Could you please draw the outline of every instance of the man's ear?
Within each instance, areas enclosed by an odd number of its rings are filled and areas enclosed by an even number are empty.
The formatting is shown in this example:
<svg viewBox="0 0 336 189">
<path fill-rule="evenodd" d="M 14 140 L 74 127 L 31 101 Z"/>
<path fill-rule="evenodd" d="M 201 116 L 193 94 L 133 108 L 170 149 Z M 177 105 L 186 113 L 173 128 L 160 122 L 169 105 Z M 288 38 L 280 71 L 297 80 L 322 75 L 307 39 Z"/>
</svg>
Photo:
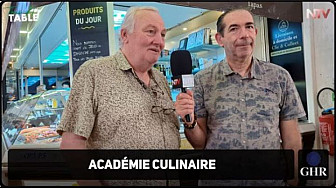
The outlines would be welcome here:
<svg viewBox="0 0 336 189">
<path fill-rule="evenodd" d="M 121 29 L 120 33 L 120 37 L 123 42 L 123 43 L 127 43 L 128 39 L 128 34 L 126 30 L 127 29 Z"/>
<path fill-rule="evenodd" d="M 258 32 L 257 28 L 256 27 L 255 30 L 256 36 Z"/>
<path fill-rule="evenodd" d="M 219 46 L 224 47 L 224 45 L 222 41 L 223 36 L 219 33 L 218 32 L 215 34 L 215 38 Z"/>
</svg>

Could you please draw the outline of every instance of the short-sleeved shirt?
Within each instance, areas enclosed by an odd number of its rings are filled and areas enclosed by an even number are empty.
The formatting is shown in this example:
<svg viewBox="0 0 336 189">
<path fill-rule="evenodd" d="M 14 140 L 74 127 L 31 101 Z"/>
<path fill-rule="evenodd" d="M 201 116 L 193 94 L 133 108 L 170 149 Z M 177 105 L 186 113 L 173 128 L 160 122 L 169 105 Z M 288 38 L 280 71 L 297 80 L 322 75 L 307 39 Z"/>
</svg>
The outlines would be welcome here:
<svg viewBox="0 0 336 189">
<path fill-rule="evenodd" d="M 91 149 L 179 149 L 180 144 L 179 123 L 175 113 L 170 91 L 168 84 L 165 78 L 158 70 L 154 69 L 150 70 L 151 79 L 148 87 L 139 79 L 121 51 L 118 51 L 115 55 L 87 61 L 78 70 L 74 78 L 70 95 L 59 126 L 57 130 L 61 135 L 63 131 L 74 133 L 87 139 L 87 147 Z"/>
<path fill-rule="evenodd" d="M 287 70 L 281 67 L 272 63 L 266 62 L 253 58 L 250 74 L 244 78 L 232 70 L 225 59 L 219 63 L 199 72 L 195 76 L 194 98 L 196 103 L 195 110 L 197 117 L 207 118 L 207 125 L 208 129 L 206 149 L 281 149 L 281 141 L 279 123 L 282 120 L 289 120 L 305 116 L 305 111 L 294 83 Z"/>
</svg>

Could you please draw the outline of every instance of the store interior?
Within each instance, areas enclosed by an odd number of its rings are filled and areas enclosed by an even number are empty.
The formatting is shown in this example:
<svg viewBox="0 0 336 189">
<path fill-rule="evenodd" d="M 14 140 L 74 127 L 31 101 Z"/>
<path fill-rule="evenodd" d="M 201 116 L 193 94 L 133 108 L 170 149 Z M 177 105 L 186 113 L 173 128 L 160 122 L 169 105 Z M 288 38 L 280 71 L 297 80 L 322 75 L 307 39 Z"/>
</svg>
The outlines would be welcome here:
<svg viewBox="0 0 336 189">
<path fill-rule="evenodd" d="M 56 3 L 42 4 L 33 8 L 33 12 L 39 16 L 38 22 L 23 22 L 18 26 L 12 23 L 12 27 L 17 26 L 16 33 L 12 31 L 2 43 L 3 48 L 10 45 L 8 59 L 4 58 L 3 64 L 8 64 L 3 72 L 2 110 L 3 115 L 8 115 L 3 119 L 2 152 L 2 157 L 9 148 L 26 148 L 27 143 L 32 148 L 57 148 L 60 142 L 60 138 L 54 131 L 58 124 L 64 107 L 69 96 L 73 74 L 71 70 L 71 47 L 69 47 L 69 29 L 67 7 L 67 3 Z M 118 38 L 118 32 L 120 32 L 120 26 L 128 8 L 132 6 L 153 6 L 157 8 L 164 21 L 167 32 L 165 39 L 165 47 L 158 62 L 153 66 L 165 75 L 170 86 L 172 85 L 170 65 L 170 56 L 173 51 L 186 48 L 191 53 L 193 68 L 193 74 L 225 59 L 224 49 L 217 44 L 215 38 L 217 17 L 223 12 L 199 7 L 182 6 L 164 3 L 148 2 L 109 2 L 113 10 L 113 27 L 110 22 L 109 27 L 113 28 L 114 38 L 109 41 L 110 52 L 115 52 L 119 49 Z M 302 55 L 302 61 L 288 69 L 294 79 L 308 116 L 301 119 L 300 128 L 304 141 L 305 148 L 317 148 L 321 146 L 319 134 L 316 125 L 317 116 L 320 111 L 316 104 L 310 105 L 310 84 L 306 84 L 311 77 L 307 70 L 309 66 L 303 58 L 307 56 L 302 48 L 299 55 L 295 53 L 295 58 Z M 273 60 L 277 62 L 276 57 L 270 56 L 270 26 L 272 22 L 271 18 L 255 14 L 254 18 L 258 33 L 254 55 L 259 59 L 267 61 Z M 334 107 L 334 101 L 330 100 L 333 92 L 326 90 L 321 96 L 323 106 L 327 108 Z M 36 132 L 30 136 L 19 134 L 20 128 L 40 127 L 49 126 L 46 130 Z M 193 46 L 187 42 L 194 36 L 201 32 L 202 38 L 200 43 Z M 183 131 L 183 126 L 180 130 L 181 138 L 185 140 L 181 145 L 181 149 L 192 149 L 191 145 L 186 141 Z M 171 88 L 173 100 L 180 91 Z M 314 87 L 314 95 L 318 92 L 318 87 Z M 307 40 L 301 36 L 301 41 Z M 301 33 L 307 28 L 302 28 Z"/>
<path fill-rule="evenodd" d="M 16 100 L 28 102 L 26 106 L 28 106 L 29 99 L 34 99 L 41 94 L 40 91 L 71 89 L 71 73 L 69 63 L 69 57 L 70 49 L 68 40 L 69 36 L 67 21 L 66 3 L 53 3 L 35 9 L 40 18 L 39 22 L 26 23 L 22 24 L 17 41 L 14 46 L 9 64 L 9 68 L 6 73 L 6 89 L 9 89 L 7 93 L 7 105 L 11 108 L 18 109 L 18 105 L 14 105 Z M 153 3 L 118 2 L 113 4 L 113 14 L 114 44 L 109 43 L 115 53 L 119 47 L 118 41 L 121 23 L 126 12 L 129 7 L 138 5 L 147 6 L 153 6 L 157 8 L 164 21 L 167 32 L 165 39 L 165 47 L 158 62 L 153 66 L 165 75 L 170 86 L 173 102 L 180 91 L 179 89 L 172 89 L 172 74 L 170 68 L 170 56 L 173 51 L 180 49 L 186 49 L 191 53 L 193 68 L 192 73 L 195 74 L 199 71 L 219 62 L 225 58 L 224 49 L 218 45 L 214 37 L 216 32 L 216 23 L 217 19 L 222 12 L 196 8 L 172 5 L 160 3 Z M 255 15 L 256 27 L 261 28 L 256 41 L 256 46 L 264 47 L 265 35 L 263 22 L 267 18 Z M 267 60 L 267 53 L 264 48 L 257 48 L 254 53 L 257 58 Z M 190 43 L 193 35 L 195 37 L 198 32 L 202 32 L 198 44 L 194 44 Z M 182 148 L 192 148 L 188 142 L 182 142 Z M 49 19 L 45 14 L 50 15 L 49 12 L 54 12 L 48 23 L 42 19 Z M 184 138 L 183 127 L 179 130 L 183 139 Z M 177 11 L 179 15 L 171 14 L 172 11 Z M 20 116 L 26 115 L 21 112 Z M 188 38 L 190 38 L 186 41 L 182 41 Z"/>
</svg>

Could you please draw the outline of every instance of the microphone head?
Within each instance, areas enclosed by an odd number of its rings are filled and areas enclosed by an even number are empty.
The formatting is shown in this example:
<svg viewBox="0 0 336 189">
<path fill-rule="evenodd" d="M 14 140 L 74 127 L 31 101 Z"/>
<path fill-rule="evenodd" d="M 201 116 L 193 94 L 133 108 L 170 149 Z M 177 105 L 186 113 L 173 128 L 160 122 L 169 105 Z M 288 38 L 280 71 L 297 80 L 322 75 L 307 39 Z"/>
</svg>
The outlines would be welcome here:
<svg viewBox="0 0 336 189">
<path fill-rule="evenodd" d="M 174 76 L 190 74 L 192 74 L 192 61 L 191 56 L 189 51 L 185 50 L 176 50 L 178 51 L 173 51 L 171 55 L 170 62 L 172 74 Z"/>
</svg>

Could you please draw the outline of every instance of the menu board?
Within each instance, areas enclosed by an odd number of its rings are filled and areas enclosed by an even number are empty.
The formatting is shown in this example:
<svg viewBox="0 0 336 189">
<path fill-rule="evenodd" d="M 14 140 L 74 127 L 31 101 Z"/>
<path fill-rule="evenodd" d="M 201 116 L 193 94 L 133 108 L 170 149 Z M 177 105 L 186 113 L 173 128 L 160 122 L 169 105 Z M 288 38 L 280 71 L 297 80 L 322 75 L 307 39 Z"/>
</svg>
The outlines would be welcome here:
<svg viewBox="0 0 336 189">
<path fill-rule="evenodd" d="M 73 75 L 77 70 L 85 61 L 102 57 L 109 55 L 108 25 L 107 14 L 107 2 L 69 2 L 69 13 L 70 31 L 71 41 L 69 41 L 72 57 L 72 63 Z"/>
</svg>

